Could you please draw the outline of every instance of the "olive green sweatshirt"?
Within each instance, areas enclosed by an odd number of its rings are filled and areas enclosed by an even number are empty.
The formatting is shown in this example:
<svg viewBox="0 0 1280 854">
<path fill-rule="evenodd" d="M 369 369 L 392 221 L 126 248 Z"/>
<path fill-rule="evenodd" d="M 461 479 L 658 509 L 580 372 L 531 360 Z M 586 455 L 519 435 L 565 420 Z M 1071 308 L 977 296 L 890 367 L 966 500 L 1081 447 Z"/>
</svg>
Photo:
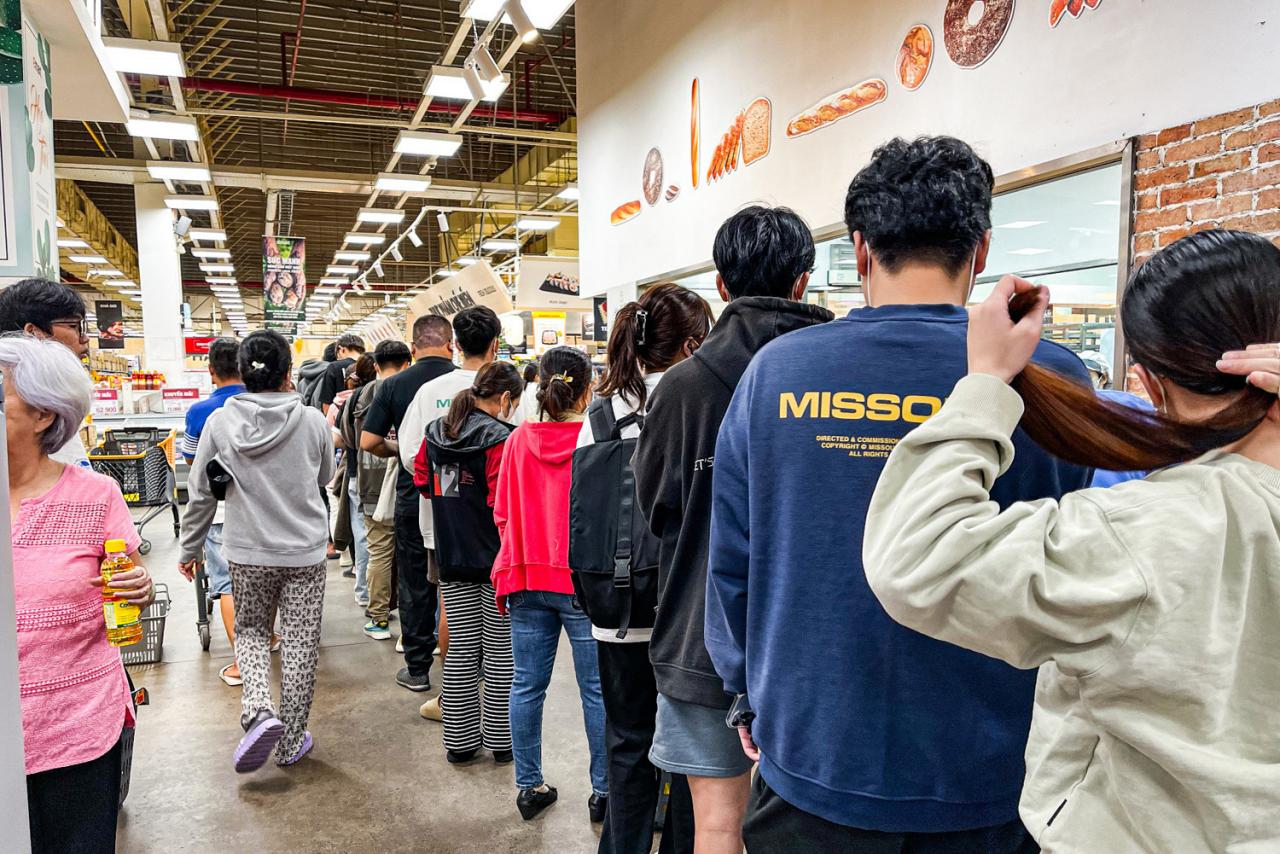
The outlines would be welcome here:
<svg viewBox="0 0 1280 854">
<path fill-rule="evenodd" d="M 1088 490 L 999 510 L 987 493 L 1012 460 L 1010 436 L 1024 411 L 1019 395 L 995 377 L 975 374 L 960 381 L 940 413 L 906 437 L 892 454 L 879 480 L 866 525 L 864 561 L 869 584 L 891 617 L 910 628 L 1025 668 L 1040 667 L 1020 814 L 1046 852 L 1280 852 L 1280 469 L 1222 452 L 1106 490 Z"/>
</svg>

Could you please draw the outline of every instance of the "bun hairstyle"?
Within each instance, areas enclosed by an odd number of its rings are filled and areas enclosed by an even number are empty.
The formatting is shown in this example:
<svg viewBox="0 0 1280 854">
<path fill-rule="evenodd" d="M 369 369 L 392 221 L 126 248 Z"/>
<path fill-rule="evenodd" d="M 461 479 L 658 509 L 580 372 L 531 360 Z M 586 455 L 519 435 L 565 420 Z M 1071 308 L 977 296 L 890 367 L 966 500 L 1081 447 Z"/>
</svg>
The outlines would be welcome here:
<svg viewBox="0 0 1280 854">
<path fill-rule="evenodd" d="M 483 367 L 477 374 L 472 386 L 456 394 L 444 419 L 444 431 L 447 437 L 455 440 L 459 436 L 463 425 L 477 409 L 477 401 L 499 398 L 506 392 L 514 402 L 523 394 L 525 384 L 517 368 L 509 362 L 492 362 Z"/>
<path fill-rule="evenodd" d="M 539 373 L 539 367 L 536 362 L 532 362 L 525 365 L 523 372 L 523 379 L 527 385 L 538 383 Z"/>
<path fill-rule="evenodd" d="M 589 389 L 593 374 L 590 361 L 582 352 L 571 347 L 562 345 L 550 348 L 542 358 L 539 366 L 538 411 L 544 420 L 563 421 L 571 414 L 577 411 L 576 406 Z"/>
<path fill-rule="evenodd" d="M 648 290 L 636 301 L 625 304 L 615 317 L 607 346 L 607 366 L 597 393 L 603 396 L 620 395 L 642 410 L 646 401 L 645 373 L 665 371 L 680 360 L 686 342 L 692 342 L 696 348 L 706 337 L 714 321 L 714 316 L 707 302 L 694 292 L 672 283 L 662 283 Z"/>
<path fill-rule="evenodd" d="M 1121 319 L 1132 358 L 1156 377 L 1197 394 L 1222 398 L 1221 411 L 1201 422 L 1183 422 L 1159 413 L 1143 413 L 1097 397 L 1093 390 L 1032 363 L 1012 381 L 1027 406 L 1020 426 L 1044 449 L 1066 461 L 1112 470 L 1148 470 L 1186 461 L 1239 440 L 1261 424 L 1276 396 L 1246 383 L 1246 378 L 1220 373 L 1216 364 L 1224 352 L 1244 349 L 1247 345 L 1280 341 L 1280 248 L 1258 235 L 1239 231 L 1209 230 L 1187 236 L 1155 254 L 1132 274 L 1122 300 Z"/>
<path fill-rule="evenodd" d="M 346 378 L 355 380 L 357 387 L 362 386 L 376 379 L 377 375 L 377 367 L 375 356 L 366 352 L 362 354 L 348 369 Z"/>
<path fill-rule="evenodd" d="M 238 360 L 240 375 L 247 391 L 252 393 L 281 391 L 290 373 L 292 364 L 292 352 L 288 341 L 278 332 L 262 330 L 250 334 L 241 342 Z"/>
</svg>

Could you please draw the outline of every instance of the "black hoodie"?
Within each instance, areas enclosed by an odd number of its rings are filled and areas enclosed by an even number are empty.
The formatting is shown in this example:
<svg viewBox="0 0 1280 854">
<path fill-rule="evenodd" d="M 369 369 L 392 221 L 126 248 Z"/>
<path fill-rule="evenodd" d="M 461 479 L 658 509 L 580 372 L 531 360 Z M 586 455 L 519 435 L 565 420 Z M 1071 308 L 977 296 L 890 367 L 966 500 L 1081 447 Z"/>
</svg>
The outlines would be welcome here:
<svg viewBox="0 0 1280 854">
<path fill-rule="evenodd" d="M 415 466 L 415 484 L 429 501 L 434 523 L 436 556 L 442 582 L 489 583 L 491 571 L 501 543 L 493 515 L 494 490 L 490 486 L 490 479 L 495 480 L 504 444 L 514 427 L 480 411 L 475 411 L 464 421 L 456 438 L 447 437 L 444 430 L 445 417 L 429 423 L 418 459 L 429 467 L 424 478 L 420 466 Z"/>
<path fill-rule="evenodd" d="M 704 646 L 703 630 L 715 443 L 720 424 L 739 381 L 753 356 L 768 343 L 785 333 L 833 320 L 835 315 L 822 307 L 771 297 L 745 297 L 731 301 L 699 350 L 691 357 L 668 371 L 653 395 L 633 461 L 639 504 L 651 529 L 661 540 L 658 608 L 649 651 L 659 691 L 674 700 L 727 709 L 731 702 Z"/>
</svg>

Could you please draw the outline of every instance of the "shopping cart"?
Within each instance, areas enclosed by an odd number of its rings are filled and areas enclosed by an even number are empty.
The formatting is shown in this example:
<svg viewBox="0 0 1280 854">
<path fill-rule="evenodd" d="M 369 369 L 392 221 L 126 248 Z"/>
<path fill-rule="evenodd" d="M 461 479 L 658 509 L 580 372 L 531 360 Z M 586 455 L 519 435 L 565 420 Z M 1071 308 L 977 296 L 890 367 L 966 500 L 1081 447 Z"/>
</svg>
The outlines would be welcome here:
<svg viewBox="0 0 1280 854">
<path fill-rule="evenodd" d="M 134 522 L 140 535 L 146 524 L 169 508 L 172 512 L 174 536 L 181 532 L 174 461 L 175 431 L 171 430 L 164 434 L 156 428 L 108 430 L 102 444 L 89 453 L 89 460 L 93 470 L 116 479 L 128 506 L 152 508 L 140 519 Z M 148 554 L 152 543 L 144 537 L 139 547 L 139 553 Z"/>
</svg>

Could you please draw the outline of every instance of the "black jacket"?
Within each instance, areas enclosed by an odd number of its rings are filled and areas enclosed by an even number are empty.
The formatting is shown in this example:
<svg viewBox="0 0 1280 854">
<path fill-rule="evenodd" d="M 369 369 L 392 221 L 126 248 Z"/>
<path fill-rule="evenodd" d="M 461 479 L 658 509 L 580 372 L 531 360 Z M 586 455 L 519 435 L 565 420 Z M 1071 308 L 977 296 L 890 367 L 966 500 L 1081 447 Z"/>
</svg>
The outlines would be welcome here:
<svg viewBox="0 0 1280 854">
<path fill-rule="evenodd" d="M 414 478 L 422 494 L 429 499 L 434 523 L 436 557 L 442 582 L 489 583 L 491 571 L 501 543 L 492 508 L 493 496 L 489 487 L 489 472 L 495 475 L 504 444 L 514 427 L 478 410 L 464 422 L 457 438 L 449 438 L 444 431 L 444 417 L 428 424 L 422 452 L 426 459 L 428 479 L 425 484 Z"/>
<path fill-rule="evenodd" d="M 730 303 L 700 349 L 690 358 L 668 371 L 653 395 L 633 462 L 640 507 L 652 530 L 661 539 L 658 608 L 649 652 L 659 691 L 672 699 L 727 710 L 731 702 L 705 648 L 703 630 L 715 443 L 720 424 L 741 377 L 755 353 L 771 341 L 785 333 L 833 320 L 832 313 L 821 307 L 771 297 L 745 297 Z"/>
</svg>

